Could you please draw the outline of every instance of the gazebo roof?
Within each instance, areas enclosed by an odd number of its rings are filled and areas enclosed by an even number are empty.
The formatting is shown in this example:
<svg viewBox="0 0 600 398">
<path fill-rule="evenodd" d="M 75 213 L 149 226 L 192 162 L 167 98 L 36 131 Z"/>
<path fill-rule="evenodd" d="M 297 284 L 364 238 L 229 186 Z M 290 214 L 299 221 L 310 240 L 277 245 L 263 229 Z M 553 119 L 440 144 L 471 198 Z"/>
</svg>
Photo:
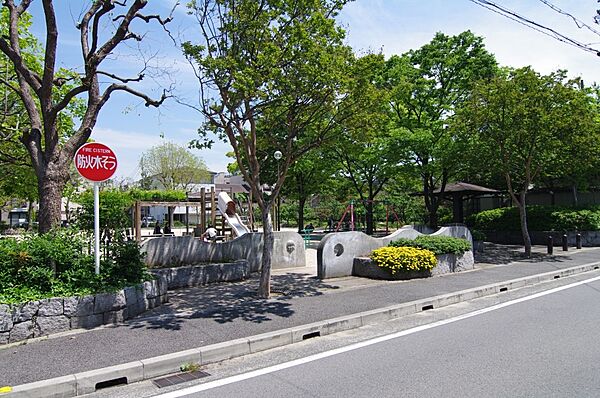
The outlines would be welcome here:
<svg viewBox="0 0 600 398">
<path fill-rule="evenodd" d="M 476 185 L 463 182 L 458 182 L 451 184 L 447 184 L 444 191 L 444 194 L 453 193 L 466 193 L 464 194 L 473 193 L 478 193 L 482 194 L 489 193 L 500 193 L 500 191 Z M 441 192 L 439 188 L 433 191 L 438 194 Z"/>
</svg>

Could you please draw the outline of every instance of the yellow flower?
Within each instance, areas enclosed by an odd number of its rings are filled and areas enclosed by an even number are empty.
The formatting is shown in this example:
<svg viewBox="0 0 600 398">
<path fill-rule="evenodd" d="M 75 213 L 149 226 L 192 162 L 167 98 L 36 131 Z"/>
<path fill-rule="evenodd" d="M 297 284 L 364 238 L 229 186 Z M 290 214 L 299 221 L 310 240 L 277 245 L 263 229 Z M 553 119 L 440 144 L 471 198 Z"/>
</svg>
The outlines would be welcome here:
<svg viewBox="0 0 600 398">
<path fill-rule="evenodd" d="M 389 268 L 393 275 L 397 272 L 416 271 L 425 271 L 433 269 L 437 263 L 434 253 L 428 250 L 409 247 L 384 247 L 374 250 L 371 254 L 371 259 L 379 266 L 383 268 Z"/>
</svg>

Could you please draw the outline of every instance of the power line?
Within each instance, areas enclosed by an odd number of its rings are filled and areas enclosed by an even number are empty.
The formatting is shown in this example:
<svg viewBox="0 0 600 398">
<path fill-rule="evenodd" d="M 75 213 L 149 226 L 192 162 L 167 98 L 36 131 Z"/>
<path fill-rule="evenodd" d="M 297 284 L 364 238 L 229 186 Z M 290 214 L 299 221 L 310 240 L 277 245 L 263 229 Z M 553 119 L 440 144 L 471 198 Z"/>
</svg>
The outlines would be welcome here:
<svg viewBox="0 0 600 398">
<path fill-rule="evenodd" d="M 541 24 L 521 15 L 514 11 L 499 5 L 489 0 L 469 0 L 471 2 L 516 22 L 536 31 L 546 35 L 556 40 L 580 49 L 600 56 L 600 51 L 591 47 L 586 44 L 571 38 L 553 29 Z M 539 0 L 547 3 L 548 6 L 550 3 L 543 0 Z"/>
<path fill-rule="evenodd" d="M 576 25 L 579 29 L 584 28 L 597 35 L 600 36 L 600 32 L 591 26 L 582 21 L 568 12 L 561 9 L 557 6 L 551 3 L 547 0 L 538 0 L 549 7 L 553 10 L 572 19 Z"/>
</svg>

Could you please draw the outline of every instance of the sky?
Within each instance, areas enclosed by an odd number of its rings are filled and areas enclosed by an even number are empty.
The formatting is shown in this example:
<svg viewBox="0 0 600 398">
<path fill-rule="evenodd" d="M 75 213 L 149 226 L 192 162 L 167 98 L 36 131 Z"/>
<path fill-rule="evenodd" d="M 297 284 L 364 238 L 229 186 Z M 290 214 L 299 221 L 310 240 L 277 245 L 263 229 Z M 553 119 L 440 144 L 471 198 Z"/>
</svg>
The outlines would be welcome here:
<svg viewBox="0 0 600 398">
<path fill-rule="evenodd" d="M 415 49 L 429 42 L 438 31 L 452 36 L 468 29 L 483 38 L 487 49 L 494 54 L 501 65 L 514 67 L 531 66 L 540 73 L 549 73 L 558 69 L 567 69 L 571 77 L 582 77 L 587 85 L 600 80 L 600 57 L 562 43 L 477 5 L 470 0 L 357 0 L 347 4 L 337 19 L 347 32 L 347 42 L 358 55 L 368 52 L 383 52 L 386 57 Z M 185 145 L 198 136 L 197 131 L 204 120 L 198 112 L 171 99 L 158 109 L 145 107 L 140 100 L 125 94 L 117 94 L 103 107 L 91 138 L 110 146 L 118 155 L 119 165 L 116 175 L 117 180 L 134 180 L 139 178 L 139 158 L 144 151 L 166 140 Z M 173 86 L 177 96 L 192 104 L 197 101 L 198 83 L 192 69 L 171 40 L 154 24 L 143 24 L 135 31 L 147 34 L 140 48 L 127 49 L 106 67 L 133 76 L 140 66 L 140 54 L 149 59 L 150 67 L 143 82 L 136 87 L 158 98 L 164 86 Z M 600 49 L 600 36 L 577 26 L 571 19 L 552 10 L 541 0 L 496 0 L 495 2 L 578 40 Z M 60 47 L 59 64 L 68 67 L 81 64 L 78 42 L 78 31 L 73 27 L 87 1 L 73 0 L 56 2 L 60 30 L 59 43 Z M 600 26 L 592 23 L 598 5 L 595 0 L 550 0 L 553 4 L 600 30 Z M 211 171 L 225 171 L 229 160 L 224 154 L 230 150 L 229 144 L 217 142 L 211 150 L 191 150 L 203 159 Z M 178 6 L 169 29 L 178 37 L 194 38 L 194 23 L 186 13 L 183 6 Z M 150 13 L 168 14 L 176 0 L 161 0 L 148 6 Z M 31 31 L 39 37 L 44 37 L 39 4 L 35 4 L 32 9 L 35 21 Z"/>
</svg>

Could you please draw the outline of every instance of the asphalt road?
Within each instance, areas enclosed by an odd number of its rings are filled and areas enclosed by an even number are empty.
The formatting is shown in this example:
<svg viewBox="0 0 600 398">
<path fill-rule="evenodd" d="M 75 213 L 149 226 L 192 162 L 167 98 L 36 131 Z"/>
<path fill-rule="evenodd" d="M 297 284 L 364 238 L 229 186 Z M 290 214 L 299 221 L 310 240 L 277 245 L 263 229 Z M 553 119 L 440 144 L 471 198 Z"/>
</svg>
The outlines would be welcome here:
<svg viewBox="0 0 600 398">
<path fill-rule="evenodd" d="M 206 391 L 183 394 L 186 390 L 174 391 L 162 397 L 311 397 L 579 397 L 600 397 L 600 345 L 598 341 L 600 322 L 600 281 L 594 281 L 539 297 L 524 296 L 516 303 L 510 302 L 480 310 L 463 319 L 448 318 L 400 332 L 379 339 L 384 341 L 368 340 L 333 351 L 327 351 L 258 371 L 259 375 L 238 381 L 227 378 L 192 387 Z M 249 376 L 242 374 L 233 377 L 241 380 Z"/>
<path fill-rule="evenodd" d="M 154 313 L 159 316 L 149 318 L 141 317 L 113 327 L 95 329 L 85 333 L 58 337 L 43 341 L 7 348 L 0 348 L 0 385 L 18 385 L 147 358 L 323 320 L 494 283 L 598 261 L 600 248 L 588 248 L 556 257 L 538 257 L 505 266 L 500 265 L 474 271 L 417 280 L 394 282 L 354 289 L 338 289 L 334 281 L 300 278 L 287 275 L 273 276 L 274 286 L 291 291 L 289 295 L 266 300 L 253 299 L 257 279 L 239 283 L 227 283 L 187 289 L 185 302 L 194 302 L 190 311 L 181 315 L 180 308 L 168 305 L 158 308 Z"/>
</svg>

